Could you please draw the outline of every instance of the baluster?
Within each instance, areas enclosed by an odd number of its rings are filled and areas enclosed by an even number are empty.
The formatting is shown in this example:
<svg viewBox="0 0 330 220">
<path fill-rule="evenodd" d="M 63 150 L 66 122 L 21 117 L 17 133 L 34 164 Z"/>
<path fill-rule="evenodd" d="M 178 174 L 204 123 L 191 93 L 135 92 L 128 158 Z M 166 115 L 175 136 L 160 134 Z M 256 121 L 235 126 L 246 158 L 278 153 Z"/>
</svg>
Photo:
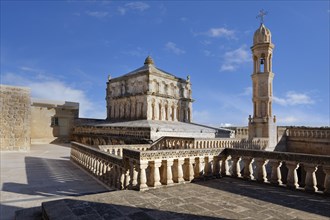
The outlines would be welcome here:
<svg viewBox="0 0 330 220">
<path fill-rule="evenodd" d="M 241 169 L 240 167 L 240 163 L 239 163 L 241 158 L 239 157 L 241 156 L 233 156 L 232 158 L 233 162 L 232 169 L 233 173 L 232 176 L 235 177 L 241 177 L 241 172 L 240 174 Z"/>
<path fill-rule="evenodd" d="M 220 168 L 221 172 L 221 176 L 229 176 L 231 175 L 229 171 L 228 160 L 230 156 L 229 157 L 225 155 L 223 155 L 221 159 L 221 166 Z"/>
<path fill-rule="evenodd" d="M 265 166 L 267 164 L 267 160 L 263 158 L 255 158 L 254 160 L 256 164 L 256 180 L 259 182 L 267 182 L 267 174 Z"/>
<path fill-rule="evenodd" d="M 163 163 L 165 169 L 163 173 L 163 182 L 165 185 L 169 185 L 173 184 L 172 167 L 173 163 L 173 159 L 166 159 L 168 160 L 164 160 Z"/>
<path fill-rule="evenodd" d="M 213 176 L 217 177 L 218 179 L 220 176 L 220 160 L 218 156 L 214 156 L 213 159 Z"/>
<path fill-rule="evenodd" d="M 177 178 L 175 178 L 175 182 L 180 183 L 184 182 L 183 174 L 183 170 L 182 167 L 184 163 L 184 158 L 179 158 L 176 163 L 177 173 Z"/>
<path fill-rule="evenodd" d="M 324 171 L 326 175 L 325 174 L 324 185 L 324 193 L 329 194 L 330 194 L 330 166 L 323 166 L 323 171 Z"/>
<path fill-rule="evenodd" d="M 161 162 L 160 160 L 156 160 L 152 162 L 150 162 L 151 168 L 151 174 L 152 172 L 151 179 L 151 185 L 154 187 L 160 186 L 161 185 L 160 180 L 160 174 L 159 169 L 161 166 Z"/>
<path fill-rule="evenodd" d="M 195 161 L 194 174 L 194 178 L 199 178 L 200 176 L 200 160 L 199 162 L 200 158 L 199 157 L 195 157 Z"/>
<path fill-rule="evenodd" d="M 120 167 L 119 173 L 120 177 L 119 186 L 118 188 L 121 190 L 125 188 L 125 175 L 124 168 Z"/>
<path fill-rule="evenodd" d="M 128 167 L 127 169 L 126 167 L 125 174 L 125 181 L 124 186 L 125 190 L 127 188 L 129 188 L 131 180 L 130 175 L 130 167 Z"/>
<path fill-rule="evenodd" d="M 244 161 L 244 165 L 243 178 L 245 179 L 252 180 L 254 179 L 253 176 L 252 162 L 253 158 L 249 157 L 242 157 L 243 163 Z"/>
<path fill-rule="evenodd" d="M 204 167 L 204 176 L 207 176 L 208 177 L 212 175 L 212 168 L 210 160 L 209 162 L 209 157 L 205 157 L 204 160 L 204 164 L 205 162 Z"/>
<path fill-rule="evenodd" d="M 281 167 L 282 163 L 281 161 L 274 160 L 270 160 L 269 163 L 272 168 L 270 182 L 275 185 L 282 185 L 282 183 L 281 179 L 282 179 L 280 167 Z"/>
<path fill-rule="evenodd" d="M 193 165 L 194 161 L 194 158 L 188 158 L 190 159 L 186 159 L 188 166 L 188 172 L 186 176 L 187 176 L 186 180 L 191 182 L 194 178 L 194 169 Z"/>
<path fill-rule="evenodd" d="M 295 189 L 299 187 L 298 181 L 297 170 L 298 166 L 299 168 L 299 163 L 298 163 L 294 161 L 286 161 L 286 166 L 288 169 L 287 183 L 287 187 L 291 188 L 295 188 Z"/>
<path fill-rule="evenodd" d="M 146 170 L 148 166 L 148 162 L 146 161 L 140 161 L 139 165 L 138 163 L 139 173 L 139 179 L 138 183 L 139 182 L 138 186 L 139 190 L 142 190 L 148 188 L 147 183 L 146 185 L 147 179 L 146 174 Z"/>
<path fill-rule="evenodd" d="M 315 173 L 318 170 L 317 165 L 313 164 L 304 164 L 304 168 L 306 172 L 305 183 L 305 190 L 307 191 L 311 191 L 316 192 L 318 190 L 317 185 L 317 181 Z"/>
</svg>

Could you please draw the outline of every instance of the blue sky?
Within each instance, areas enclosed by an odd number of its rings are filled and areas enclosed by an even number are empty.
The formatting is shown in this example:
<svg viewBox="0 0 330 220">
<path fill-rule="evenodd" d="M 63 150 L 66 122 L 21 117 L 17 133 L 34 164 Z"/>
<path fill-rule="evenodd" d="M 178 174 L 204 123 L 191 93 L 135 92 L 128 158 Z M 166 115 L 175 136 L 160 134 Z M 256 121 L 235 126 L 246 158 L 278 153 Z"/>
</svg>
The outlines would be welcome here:
<svg viewBox="0 0 330 220">
<path fill-rule="evenodd" d="M 274 86 L 274 97 L 273 112 L 277 117 L 278 125 L 329 126 L 329 18 L 330 14 L 329 1 L 161 1 L 70 1 L 1 1 L 1 84 L 24 86 L 30 87 L 34 98 L 74 101 L 80 102 L 80 117 L 88 117 L 105 118 L 105 88 L 108 74 L 116 77 L 142 66 L 146 56 L 151 55 L 158 67 L 183 78 L 190 74 L 193 87 L 193 118 L 195 122 L 216 126 L 225 125 L 247 125 L 248 115 L 252 113 L 251 90 L 251 76 L 252 72 L 251 51 L 253 33 L 260 26 L 256 16 L 261 8 L 269 12 L 265 19 L 265 25 L 272 31 L 272 40 L 275 45 L 273 58 Z"/>
</svg>

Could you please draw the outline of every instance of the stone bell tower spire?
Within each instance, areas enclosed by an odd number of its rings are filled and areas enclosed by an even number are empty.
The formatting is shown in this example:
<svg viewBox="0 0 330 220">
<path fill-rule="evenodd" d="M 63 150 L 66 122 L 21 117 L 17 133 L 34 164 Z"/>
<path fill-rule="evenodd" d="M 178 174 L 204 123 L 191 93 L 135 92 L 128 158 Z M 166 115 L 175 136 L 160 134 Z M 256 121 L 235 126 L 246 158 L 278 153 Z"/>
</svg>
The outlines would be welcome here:
<svg viewBox="0 0 330 220">
<path fill-rule="evenodd" d="M 272 60 L 274 45 L 271 41 L 271 33 L 269 29 L 265 27 L 263 20 L 266 13 L 262 9 L 257 17 L 261 17 L 260 27 L 255 31 L 253 39 L 253 46 L 251 47 L 253 58 L 253 71 L 252 75 L 253 91 L 253 116 L 249 115 L 249 139 L 258 138 L 268 138 L 269 142 L 267 150 L 274 150 L 277 143 L 277 135 L 276 120 L 272 113 L 273 82 L 274 74 L 272 71 Z"/>
</svg>

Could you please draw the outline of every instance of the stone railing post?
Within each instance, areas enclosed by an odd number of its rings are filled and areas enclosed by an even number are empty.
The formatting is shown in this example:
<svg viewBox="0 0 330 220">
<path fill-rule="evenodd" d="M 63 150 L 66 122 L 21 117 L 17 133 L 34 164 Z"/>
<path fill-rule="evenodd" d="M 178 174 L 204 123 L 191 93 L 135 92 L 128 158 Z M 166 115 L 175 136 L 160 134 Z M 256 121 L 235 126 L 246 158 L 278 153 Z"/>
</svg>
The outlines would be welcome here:
<svg viewBox="0 0 330 220">
<path fill-rule="evenodd" d="M 184 182 L 183 173 L 183 169 L 182 167 L 184 163 L 184 158 L 179 158 L 178 160 L 177 158 L 176 164 L 177 174 L 175 180 L 176 183 L 180 183 Z"/>
<path fill-rule="evenodd" d="M 280 167 L 281 167 L 282 163 L 281 161 L 273 160 L 269 160 L 269 162 L 268 162 L 270 165 L 272 170 L 271 172 L 271 176 L 270 180 L 271 184 L 278 185 L 282 185 L 282 180 L 280 179 L 282 179 Z"/>
<path fill-rule="evenodd" d="M 265 166 L 267 164 L 267 160 L 263 158 L 255 158 L 254 160 L 256 164 L 256 170 L 255 177 L 258 182 L 267 182 L 267 174 Z"/>
<path fill-rule="evenodd" d="M 201 166 L 200 159 L 199 157 L 196 157 L 195 160 L 194 174 L 194 178 L 199 178 L 200 176 L 200 169 L 201 171 L 200 166 Z"/>
<path fill-rule="evenodd" d="M 163 164 L 165 168 L 163 175 L 163 182 L 165 185 L 169 185 L 173 184 L 172 167 L 173 163 L 173 159 L 168 159 L 165 161 L 163 161 Z"/>
<path fill-rule="evenodd" d="M 326 175 L 325 174 L 324 185 L 324 193 L 329 194 L 330 194 L 330 166 L 323 166 L 323 171 L 324 171 Z"/>
<path fill-rule="evenodd" d="M 138 179 L 138 188 L 139 190 L 143 190 L 149 187 L 147 185 L 146 183 L 147 181 L 146 170 L 148 166 L 148 162 L 146 161 L 140 161 L 138 165 L 139 172 Z"/>
<path fill-rule="evenodd" d="M 316 192 L 318 190 L 317 185 L 317 181 L 315 173 L 317 170 L 317 165 L 311 164 L 303 164 L 304 168 L 306 172 L 305 183 L 305 190 L 307 191 L 311 191 Z"/>
<path fill-rule="evenodd" d="M 248 179 L 250 180 L 254 179 L 253 176 L 252 162 L 253 158 L 249 157 L 242 157 L 242 158 L 244 165 L 243 177 L 244 179 Z"/>
<path fill-rule="evenodd" d="M 209 157 L 205 157 L 204 160 L 204 176 L 208 177 L 212 175 L 212 168 L 210 160 L 209 162 Z"/>
<path fill-rule="evenodd" d="M 120 190 L 125 188 L 125 174 L 124 170 L 125 172 L 124 168 L 120 168 L 120 175 L 119 188 Z"/>
<path fill-rule="evenodd" d="M 224 155 L 223 155 L 221 159 L 221 165 L 220 170 L 221 176 L 230 176 L 229 168 L 228 163 L 228 158 L 229 160 L 228 156 Z"/>
<path fill-rule="evenodd" d="M 187 172 L 185 176 L 185 180 L 189 181 L 189 182 L 193 180 L 194 178 L 194 169 L 193 165 L 194 161 L 194 158 L 189 158 L 185 160 L 187 168 Z"/>
<path fill-rule="evenodd" d="M 220 161 L 219 156 L 214 156 L 213 159 L 213 176 L 214 176 L 218 178 L 220 177 Z"/>
<path fill-rule="evenodd" d="M 156 160 L 151 162 L 150 163 L 151 169 L 151 173 L 150 180 L 151 178 L 150 185 L 152 185 L 154 187 L 160 186 L 161 185 L 160 180 L 160 172 L 159 170 L 161 166 L 161 162 L 160 160 Z"/>
<path fill-rule="evenodd" d="M 298 166 L 299 168 L 299 163 L 294 161 L 285 161 L 286 165 L 287 169 L 288 167 L 287 183 L 287 187 L 291 188 L 295 188 L 295 189 L 299 187 L 298 181 L 297 170 Z"/>
<path fill-rule="evenodd" d="M 128 189 L 131 181 L 130 168 L 130 167 L 127 169 L 125 169 L 125 179 L 124 186 L 125 190 L 127 187 Z"/>
<path fill-rule="evenodd" d="M 241 177 L 241 175 L 240 170 L 241 172 L 240 163 L 240 158 L 241 160 L 240 156 L 233 156 L 232 158 L 233 162 L 232 169 L 233 174 L 231 175 L 234 177 Z"/>
</svg>

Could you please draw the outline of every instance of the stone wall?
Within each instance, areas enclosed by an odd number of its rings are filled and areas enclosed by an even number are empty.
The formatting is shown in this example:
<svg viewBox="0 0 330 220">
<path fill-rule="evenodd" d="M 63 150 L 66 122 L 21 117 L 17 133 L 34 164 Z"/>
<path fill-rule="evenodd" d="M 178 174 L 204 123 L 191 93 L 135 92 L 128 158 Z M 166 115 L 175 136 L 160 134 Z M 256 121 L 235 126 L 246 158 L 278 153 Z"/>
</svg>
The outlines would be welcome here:
<svg viewBox="0 0 330 220">
<path fill-rule="evenodd" d="M 74 123 L 74 119 L 78 117 L 79 111 L 79 103 L 63 101 L 59 101 L 43 100 L 33 99 L 32 104 L 31 110 L 32 114 L 31 133 L 31 144 L 40 144 L 56 142 L 69 142 Z"/>
<path fill-rule="evenodd" d="M 19 87 L 0 85 L 0 104 L 1 108 L 0 115 L 0 147 L 1 151 L 5 151 L 30 150 L 30 135 L 31 119 L 30 96 L 30 88 Z"/>
<path fill-rule="evenodd" d="M 286 148 L 288 152 L 300 153 L 311 154 L 326 155 L 330 155 L 330 128 L 328 127 L 321 128 L 303 127 L 289 127 L 286 133 L 287 143 L 287 148 Z"/>
</svg>

